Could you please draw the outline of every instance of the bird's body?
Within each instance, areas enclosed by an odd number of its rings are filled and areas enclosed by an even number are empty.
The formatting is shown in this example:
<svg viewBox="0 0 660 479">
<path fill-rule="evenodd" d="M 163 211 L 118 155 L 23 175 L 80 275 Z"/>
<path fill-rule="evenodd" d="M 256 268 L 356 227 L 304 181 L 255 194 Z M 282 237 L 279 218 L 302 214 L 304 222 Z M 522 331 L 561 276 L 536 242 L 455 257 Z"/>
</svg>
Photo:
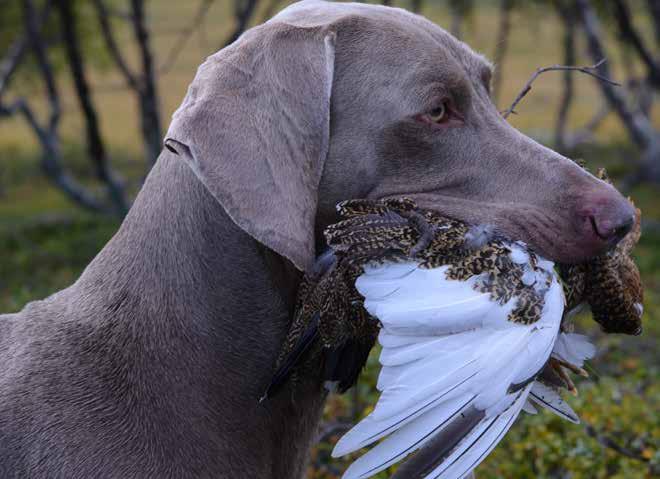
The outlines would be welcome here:
<svg viewBox="0 0 660 479">
<path fill-rule="evenodd" d="M 337 207 L 344 220 L 328 228 L 326 235 L 331 251 L 319 259 L 317 270 L 307 278 L 301 289 L 298 311 L 267 396 L 272 394 L 301 368 L 316 370 L 328 389 L 343 392 L 355 382 L 377 337 L 382 347 L 378 385 L 381 395 L 372 413 L 339 440 L 332 455 L 341 456 L 381 441 L 349 467 L 344 478 L 365 478 L 405 459 L 395 477 L 461 478 L 471 472 L 502 438 L 522 409 L 532 412 L 536 403 L 575 423 L 579 419 L 557 392 L 561 388 L 575 389 L 565 370 L 582 373 L 582 362 L 594 354 L 594 347 L 583 337 L 566 331 L 566 293 L 575 305 L 587 299 L 585 291 L 597 289 L 597 283 L 585 287 L 587 275 L 620 278 L 614 264 L 633 264 L 626 251 L 585 269 L 570 269 L 569 282 L 562 281 L 553 264 L 535 254 L 524 244 L 496 236 L 488 227 L 470 226 L 417 207 L 406 199 L 379 202 L 360 200 L 345 202 Z M 642 315 L 628 317 L 638 309 L 626 306 L 604 321 L 634 323 Z M 621 282 L 611 285 L 603 302 L 623 297 Z"/>
</svg>

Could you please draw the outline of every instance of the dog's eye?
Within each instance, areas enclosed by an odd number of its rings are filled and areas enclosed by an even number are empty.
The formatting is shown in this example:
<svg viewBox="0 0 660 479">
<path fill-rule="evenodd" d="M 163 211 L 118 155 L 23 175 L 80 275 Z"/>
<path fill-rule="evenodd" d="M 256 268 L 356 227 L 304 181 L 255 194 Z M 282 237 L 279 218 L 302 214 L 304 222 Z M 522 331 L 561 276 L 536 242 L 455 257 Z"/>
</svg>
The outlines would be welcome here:
<svg viewBox="0 0 660 479">
<path fill-rule="evenodd" d="M 450 100 L 445 100 L 434 108 L 424 113 L 415 116 L 416 121 L 437 127 L 456 126 L 463 122 L 462 116 L 454 109 Z"/>
<path fill-rule="evenodd" d="M 428 113 L 429 120 L 434 123 L 441 123 L 447 119 L 448 115 L 448 110 L 445 102 L 439 106 L 435 108 Z"/>
</svg>

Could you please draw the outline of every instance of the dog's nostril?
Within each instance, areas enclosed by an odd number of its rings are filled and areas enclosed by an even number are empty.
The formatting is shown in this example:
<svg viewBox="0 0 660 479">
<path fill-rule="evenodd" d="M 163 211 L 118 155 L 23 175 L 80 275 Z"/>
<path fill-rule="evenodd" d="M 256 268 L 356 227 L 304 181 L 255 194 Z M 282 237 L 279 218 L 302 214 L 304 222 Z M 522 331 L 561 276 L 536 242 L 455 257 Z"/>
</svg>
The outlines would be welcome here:
<svg viewBox="0 0 660 479">
<path fill-rule="evenodd" d="M 635 217 L 631 216 L 614 229 L 614 236 L 619 240 L 623 239 L 632 229 L 634 225 Z"/>
<path fill-rule="evenodd" d="M 593 229 L 596 235 L 602 239 L 611 242 L 617 242 L 624 238 L 631 230 L 634 224 L 634 216 L 627 217 L 621 220 L 617 224 L 606 220 L 600 221 L 594 216 L 589 217 Z"/>
</svg>

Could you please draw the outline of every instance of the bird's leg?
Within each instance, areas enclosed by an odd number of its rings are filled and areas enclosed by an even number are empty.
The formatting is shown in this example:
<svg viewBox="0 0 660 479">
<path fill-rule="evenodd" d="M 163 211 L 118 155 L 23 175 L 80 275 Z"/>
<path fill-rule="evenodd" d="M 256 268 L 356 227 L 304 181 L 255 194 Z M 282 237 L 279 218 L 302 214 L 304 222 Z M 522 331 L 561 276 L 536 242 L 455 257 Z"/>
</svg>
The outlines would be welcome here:
<svg viewBox="0 0 660 479">
<path fill-rule="evenodd" d="M 567 362 L 563 360 L 556 358 L 550 358 L 553 359 L 560 366 L 565 368 L 568 369 L 574 373 L 584 377 L 589 377 L 589 376 L 588 372 L 584 369 L 573 364 Z"/>
<path fill-rule="evenodd" d="M 566 372 L 564 368 L 568 369 L 576 373 L 584 376 L 585 374 L 588 375 L 583 369 L 559 359 L 555 358 L 550 358 L 548 363 L 551 368 L 559 377 L 566 385 L 566 389 L 574 395 L 577 396 L 578 392 L 573 382 L 570 378 Z"/>
<path fill-rule="evenodd" d="M 414 258 L 425 249 L 428 248 L 433 240 L 436 233 L 436 228 L 430 224 L 423 215 L 415 211 L 411 211 L 409 212 L 405 212 L 405 216 L 408 218 L 409 222 L 415 229 L 419 233 L 419 237 L 415 245 L 410 249 L 409 256 Z"/>
</svg>

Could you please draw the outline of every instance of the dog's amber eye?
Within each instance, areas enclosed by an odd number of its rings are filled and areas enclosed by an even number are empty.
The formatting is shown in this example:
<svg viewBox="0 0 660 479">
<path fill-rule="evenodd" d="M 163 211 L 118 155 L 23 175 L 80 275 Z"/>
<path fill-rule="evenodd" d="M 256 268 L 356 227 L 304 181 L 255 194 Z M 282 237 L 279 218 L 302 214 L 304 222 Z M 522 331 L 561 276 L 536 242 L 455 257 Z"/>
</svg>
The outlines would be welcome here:
<svg viewBox="0 0 660 479">
<path fill-rule="evenodd" d="M 441 123 L 447 119 L 447 108 L 444 103 L 430 111 L 428 115 L 430 120 L 435 123 Z"/>
</svg>

